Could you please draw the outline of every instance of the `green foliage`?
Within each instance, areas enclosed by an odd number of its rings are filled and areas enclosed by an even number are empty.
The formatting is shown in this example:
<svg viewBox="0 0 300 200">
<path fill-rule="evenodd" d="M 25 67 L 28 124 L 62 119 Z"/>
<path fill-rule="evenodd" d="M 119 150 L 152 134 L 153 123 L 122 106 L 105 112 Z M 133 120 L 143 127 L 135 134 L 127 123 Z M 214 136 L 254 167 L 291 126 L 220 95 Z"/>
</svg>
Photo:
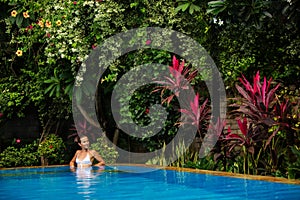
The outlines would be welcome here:
<svg viewBox="0 0 300 200">
<path fill-rule="evenodd" d="M 300 176 L 300 148 L 296 146 L 292 146 L 291 149 L 295 156 L 294 162 L 289 163 L 288 170 L 288 177 L 293 179 L 298 178 L 299 180 Z"/>
<path fill-rule="evenodd" d="M 204 40 L 205 23 L 201 15 L 195 17 L 188 14 L 175 12 L 174 1 L 144 1 L 136 0 L 127 2 L 121 1 L 76 1 L 76 4 L 72 1 L 28 1 L 24 0 L 16 1 L 1 0 L 0 2 L 4 9 L 1 13 L 1 27 L 6 30 L 3 36 L 4 43 L 0 43 L 5 51 L 1 52 L 1 66 L 3 66 L 3 74 L 1 74 L 1 83 L 5 83 L 0 89 L 6 92 L 1 103 L 1 112 L 8 118 L 15 116 L 24 116 L 27 107 L 34 105 L 37 110 L 46 136 L 58 122 L 60 126 L 63 121 L 71 116 L 71 96 L 74 80 L 79 84 L 83 80 L 81 76 L 74 78 L 79 67 L 93 48 L 100 45 L 104 39 L 115 34 L 128 29 L 144 26 L 159 26 L 174 29 L 185 33 L 189 33 L 197 36 L 200 41 Z M 114 81 L 125 72 L 121 69 L 129 70 L 131 62 L 116 66 L 120 68 L 113 71 L 102 79 L 109 84 Z M 165 52 L 157 54 L 156 50 L 151 50 L 155 61 L 164 62 L 169 55 Z M 133 65 L 150 59 L 146 52 L 139 56 L 132 56 Z M 111 91 L 112 87 L 106 87 L 106 91 Z M 189 23 L 192 19 L 196 23 Z M 126 17 L 129 12 L 131 17 Z M 21 52 L 18 56 L 15 52 Z M 18 89 L 14 88 L 16 83 Z"/>
<path fill-rule="evenodd" d="M 0 94 L 0 107 L 6 118 L 10 118 L 14 116 L 21 117 L 25 116 L 24 115 L 24 110 L 29 103 L 26 99 L 25 95 L 28 91 L 28 90 L 24 85 L 20 85 L 18 84 L 18 80 L 13 77 L 9 77 L 11 78 L 5 78 L 0 80 L 1 81 L 0 86 L 1 93 Z"/>
<path fill-rule="evenodd" d="M 46 137 L 54 128 L 58 130 L 65 120 L 71 118 L 71 96 L 74 83 L 79 84 L 83 81 L 84 72 L 75 78 L 78 69 L 95 46 L 100 46 L 105 39 L 119 32 L 138 27 L 160 26 L 181 32 L 195 39 L 209 51 L 223 76 L 226 87 L 231 96 L 238 94 L 234 87 L 238 77 L 243 74 L 247 77 L 252 76 L 253 72 L 259 70 L 262 75 L 275 78 L 284 88 L 289 87 L 299 88 L 300 69 L 299 64 L 300 53 L 299 14 L 299 1 L 269 1 L 261 0 L 249 1 L 241 0 L 211 1 L 189 0 L 131 0 L 127 1 L 117 0 L 98 1 L 44 0 L 33 1 L 21 0 L 0 0 L 1 9 L 0 16 L 0 46 L 2 50 L 0 56 L 1 71 L 0 78 L 0 112 L 4 114 L 0 119 L 0 123 L 7 119 L 26 116 L 26 109 L 33 107 L 38 110 L 43 132 L 42 136 L 44 140 L 39 148 L 39 155 L 49 157 L 50 164 L 63 162 L 63 142 L 52 135 Z M 280 102 L 275 103 L 276 110 L 260 108 L 259 100 L 250 114 L 255 117 L 257 111 L 268 118 L 261 118 L 247 130 L 255 131 L 262 130 L 261 125 L 270 121 L 275 124 L 265 126 L 263 139 L 254 144 L 265 148 L 248 149 L 237 146 L 231 151 L 236 153 L 230 157 L 222 151 L 224 157 L 214 164 L 210 157 L 192 162 L 189 154 L 181 157 L 175 165 L 182 166 L 191 166 L 203 168 L 212 168 L 242 173 L 249 172 L 249 168 L 255 170 L 250 173 L 258 173 L 285 176 L 285 170 L 289 166 L 289 177 L 298 177 L 298 162 L 292 162 L 292 156 L 298 155 L 298 150 L 290 150 L 290 146 L 298 145 L 294 141 L 299 140 L 299 104 L 297 100 L 299 93 L 294 89 L 295 94 L 285 100 L 281 96 L 286 97 L 290 91 L 275 96 Z M 147 63 L 169 63 L 171 57 L 170 53 L 151 49 L 146 49 L 128 53 L 117 60 L 101 78 L 99 97 L 101 103 L 100 118 L 108 132 L 116 128 L 110 112 L 110 97 L 114 86 L 121 76 L 136 66 Z M 126 113 L 124 123 L 135 122 L 141 125 L 147 125 L 150 121 L 147 109 L 160 101 L 159 97 L 151 94 L 151 86 L 144 86 L 131 97 L 123 97 L 122 102 L 130 102 L 130 113 Z M 138 139 L 150 152 L 170 141 L 178 128 L 175 123 L 179 115 L 176 106 L 165 106 L 169 114 L 164 128 L 155 139 L 146 137 Z M 33 154 L 25 153 L 32 150 L 28 145 L 27 149 L 11 147 L 1 153 L 1 162 L 3 166 L 31 165 L 37 162 Z M 94 145 L 106 160 L 114 160 L 116 155 L 107 147 L 103 146 L 106 142 L 100 141 Z M 197 81 L 199 77 L 195 77 L 192 83 L 198 91 L 203 91 L 201 83 Z M 20 160 L 27 156 L 28 160 Z M 161 163 L 165 163 L 162 157 Z M 160 119 L 158 115 L 155 119 Z"/>
<path fill-rule="evenodd" d="M 41 124 L 44 127 L 43 136 L 48 134 L 52 127 L 63 124 L 63 121 L 67 119 L 71 116 L 71 98 L 76 72 L 81 64 L 93 48 L 99 44 L 106 37 L 125 29 L 123 22 L 123 10 L 120 5 L 112 1 L 99 2 L 91 1 L 77 1 L 76 4 L 72 1 L 29 1 L 24 0 L 18 1 L 3 1 L 0 2 L 6 9 L 1 18 L 1 28 L 6 29 L 5 42 L 5 47 L 6 51 L 2 54 L 1 65 L 5 70 L 1 76 L 0 83 L 1 98 L 1 111 L 4 115 L 6 119 L 16 116 L 24 116 L 26 108 L 34 106 L 38 110 Z M 2 60 L 6 60 L 3 64 Z"/>
<path fill-rule="evenodd" d="M 277 93 L 278 93 L 279 83 L 275 87 L 271 86 L 272 79 L 270 78 L 268 82 L 265 76 L 262 83 L 258 72 L 253 78 L 253 83 L 250 83 L 244 76 L 239 79 L 243 86 L 236 85 L 237 90 L 242 97 L 238 104 L 234 104 L 238 108 L 232 114 L 239 118 L 243 118 L 243 120 L 239 119 L 237 121 L 240 130 L 233 133 L 229 127 L 225 133 L 224 128 L 226 123 L 219 124 L 219 128 L 221 136 L 214 150 L 214 159 L 221 164 L 217 167 L 222 170 L 240 173 L 278 176 L 285 177 L 288 175 L 287 166 L 294 162 L 295 153 L 288 150 L 299 142 L 299 131 L 297 128 L 297 122 L 298 115 L 295 109 L 299 111 L 297 102 L 292 106 L 286 98 L 280 102 Z M 297 119 L 295 122 L 293 118 Z"/>
<path fill-rule="evenodd" d="M 73 76 L 70 74 L 65 73 L 61 73 L 59 76 L 56 67 L 54 70 L 54 76 L 49 79 L 48 79 L 43 82 L 49 85 L 44 92 L 45 94 L 49 93 L 50 98 L 51 97 L 55 94 L 55 95 L 58 99 L 61 95 L 61 93 L 68 94 L 71 100 L 72 98 L 72 91 L 74 80 Z M 64 86 L 61 84 L 64 83 L 68 85 Z M 61 91 L 62 89 L 63 91 L 63 92 Z"/>
<path fill-rule="evenodd" d="M 32 142 L 34 143 L 28 144 L 27 144 L 23 147 L 19 147 L 11 146 L 7 147 L 4 151 L 0 153 L 0 167 L 11 167 L 30 166 L 36 166 L 40 164 L 39 160 L 39 156 L 37 152 L 38 144 L 37 146 L 37 141 Z"/>
<path fill-rule="evenodd" d="M 107 142 L 101 137 L 99 138 L 98 138 L 96 142 L 92 144 L 91 145 L 91 149 L 92 149 L 98 152 L 107 164 L 111 164 L 116 163 L 116 161 L 118 157 L 118 153 L 114 148 L 109 146 Z"/>
<path fill-rule="evenodd" d="M 222 74 L 228 90 L 232 96 L 236 95 L 233 87 L 237 77 L 242 73 L 248 77 L 255 71 L 259 70 L 262 74 L 270 76 L 286 85 L 295 84 L 300 84 L 297 78 L 299 75 L 299 66 L 297 61 L 299 58 L 299 51 L 296 47 L 299 42 L 299 12 L 296 12 L 295 7 L 299 6 L 299 1 L 295 1 L 290 3 L 286 1 L 267 1 L 263 0 L 247 1 L 241 0 L 235 1 L 229 0 L 223 1 L 209 1 L 207 11 L 211 21 L 211 26 L 209 30 L 209 37 L 207 47 Z M 289 9 L 288 13 L 284 12 Z"/>
<path fill-rule="evenodd" d="M 189 14 L 193 15 L 192 14 L 196 11 L 196 12 L 199 11 L 200 11 L 201 7 L 195 4 L 194 4 L 196 0 L 188 0 L 190 1 L 182 0 L 178 0 L 175 2 L 181 2 L 181 4 L 177 6 L 175 10 L 177 11 L 177 12 L 181 10 L 183 12 L 185 12 L 188 8 Z"/>
<path fill-rule="evenodd" d="M 48 164 L 61 164 L 65 162 L 64 157 L 65 157 L 64 153 L 66 149 L 65 145 L 61 137 L 58 136 L 54 134 L 50 134 L 39 144 L 38 149 L 38 155 L 48 160 Z"/>
<path fill-rule="evenodd" d="M 198 160 L 193 162 L 191 161 L 187 161 L 184 165 L 184 167 L 189 168 L 193 168 L 207 170 L 212 170 L 216 168 L 215 165 L 216 167 L 216 162 L 214 162 L 213 158 L 210 156 L 206 156 L 206 157 L 198 159 Z"/>
</svg>

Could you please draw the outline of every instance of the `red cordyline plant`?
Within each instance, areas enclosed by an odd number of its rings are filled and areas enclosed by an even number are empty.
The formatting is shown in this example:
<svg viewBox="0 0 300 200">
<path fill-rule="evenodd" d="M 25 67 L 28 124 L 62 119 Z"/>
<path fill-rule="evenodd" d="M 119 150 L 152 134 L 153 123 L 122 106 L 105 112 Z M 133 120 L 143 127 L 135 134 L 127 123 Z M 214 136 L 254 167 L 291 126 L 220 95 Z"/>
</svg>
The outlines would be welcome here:
<svg viewBox="0 0 300 200">
<path fill-rule="evenodd" d="M 275 122 L 271 119 L 273 118 L 274 105 L 276 101 L 275 94 L 280 85 L 278 84 L 272 88 L 271 87 L 272 77 L 267 81 L 265 76 L 261 84 L 259 70 L 253 78 L 253 85 L 251 85 L 249 81 L 242 74 L 242 78 L 238 78 L 244 87 L 244 88 L 236 84 L 237 91 L 243 96 L 242 103 L 236 111 L 237 112 L 242 113 L 252 120 L 256 124 L 264 124 L 270 126 Z"/>
<path fill-rule="evenodd" d="M 224 144 L 228 147 L 227 150 L 226 155 L 229 155 L 233 149 L 237 146 L 243 146 L 247 147 L 249 152 L 253 154 L 253 149 L 255 141 L 253 140 L 252 136 L 252 127 L 250 123 L 248 127 L 248 123 L 247 118 L 243 118 L 241 121 L 241 119 L 237 119 L 238 126 L 240 131 L 236 133 L 231 132 L 231 128 L 229 125 L 226 133 L 224 130 L 226 126 L 226 120 L 222 120 L 218 119 L 216 123 L 209 127 L 211 130 L 212 135 L 214 135 L 219 138 L 220 143 Z"/>
<path fill-rule="evenodd" d="M 228 152 L 236 151 L 236 146 L 241 146 L 244 153 L 249 160 L 244 160 L 244 173 L 247 167 L 249 173 L 249 165 L 251 162 L 252 168 L 256 171 L 253 173 L 258 173 L 258 170 L 267 168 L 272 170 L 277 168 L 277 163 L 278 157 L 275 145 L 276 142 L 272 143 L 273 139 L 277 139 L 275 137 L 284 123 L 278 123 L 277 117 L 284 117 L 287 110 L 288 105 L 286 101 L 278 105 L 278 100 L 275 93 L 281 85 L 277 84 L 273 87 L 271 86 L 272 82 L 272 77 L 267 81 L 265 76 L 261 82 L 259 72 L 253 77 L 253 81 L 252 85 L 243 75 L 239 79 L 242 86 L 235 84 L 238 91 L 242 97 L 239 104 L 237 103 L 233 105 L 238 108 L 232 112 L 239 115 L 239 120 L 237 121 L 240 129 L 240 133 L 228 133 L 223 139 L 227 147 L 229 147 Z M 269 154 L 264 150 L 268 150 Z M 265 157 L 261 157 L 263 153 Z M 240 120 L 242 117 L 243 121 Z"/>
<path fill-rule="evenodd" d="M 275 94 L 280 85 L 278 83 L 275 87 L 271 87 L 272 79 L 271 77 L 268 81 L 265 76 L 262 83 L 260 80 L 260 75 L 258 71 L 253 78 L 253 85 L 251 85 L 249 81 L 242 74 L 242 78 L 239 78 L 240 81 L 244 87 L 244 88 L 236 84 L 236 87 L 239 93 L 242 95 L 241 104 L 236 104 L 232 105 L 238 107 L 238 109 L 234 110 L 233 113 L 241 114 L 249 119 L 251 124 L 254 126 L 253 131 L 252 137 L 259 137 L 260 139 L 264 139 L 268 137 L 267 133 L 267 129 L 275 125 L 274 117 L 277 115 L 274 113 L 275 105 L 276 101 Z M 270 136 L 269 141 L 277 133 L 275 132 Z"/>
<path fill-rule="evenodd" d="M 254 152 L 254 145 L 255 141 L 253 137 L 252 138 L 253 134 L 251 125 L 250 123 L 248 128 L 248 123 L 247 118 L 243 118 L 243 120 L 239 119 L 237 120 L 238 126 L 240 130 L 240 133 L 232 133 L 230 129 L 230 131 L 228 131 L 228 133 L 223 140 L 230 141 L 230 145 L 229 152 L 231 152 L 235 146 L 245 146 L 249 152 L 253 154 Z"/>
<path fill-rule="evenodd" d="M 180 62 L 174 55 L 172 61 L 172 66 L 169 66 L 169 69 L 171 76 L 165 76 L 163 81 L 154 81 L 160 85 L 152 92 L 156 92 L 160 91 L 162 99 L 162 104 L 166 102 L 166 103 L 170 104 L 170 103 L 174 97 L 179 97 L 183 94 L 182 91 L 188 91 L 190 86 L 191 81 L 195 78 L 197 74 L 197 70 L 192 71 L 192 69 L 185 66 L 184 60 Z M 203 138 L 204 134 L 203 130 L 207 130 L 206 123 L 210 117 L 210 109 L 207 104 L 208 104 L 208 98 L 200 105 L 200 97 L 198 93 L 193 97 L 194 98 L 185 102 L 184 108 L 180 108 L 178 111 L 183 114 L 183 120 L 177 123 L 177 125 L 181 126 L 185 124 L 189 124 L 196 127 L 198 132 L 199 136 Z M 162 96 L 170 89 L 173 93 L 166 97 Z"/>
<path fill-rule="evenodd" d="M 93 134 L 91 134 L 92 128 L 92 126 L 88 124 L 89 123 L 85 120 L 81 121 L 77 124 L 77 126 L 76 128 L 74 124 L 73 126 L 74 127 L 69 130 L 74 131 L 75 131 L 74 133 L 68 136 L 68 138 L 75 137 L 76 139 L 76 137 L 81 135 L 85 135 L 91 137 L 89 136 L 93 136 Z"/>
<path fill-rule="evenodd" d="M 179 123 L 179 125 L 188 124 L 190 124 L 196 127 L 198 131 L 199 134 L 203 136 L 202 132 L 204 123 L 208 121 L 210 117 L 210 110 L 207 104 L 208 103 L 208 99 L 206 99 L 200 106 L 199 99 L 199 94 L 197 93 L 192 101 L 190 101 L 190 106 L 186 109 L 179 109 L 179 113 L 180 111 L 183 115 L 183 121 Z"/>
<path fill-rule="evenodd" d="M 188 90 L 189 88 L 189 83 L 194 79 L 197 74 L 197 70 L 191 71 L 191 69 L 185 66 L 185 64 L 184 60 L 180 62 L 174 55 L 172 61 L 172 66 L 169 66 L 169 70 L 171 74 L 171 76 L 164 76 L 165 80 L 161 81 L 155 81 L 155 83 L 159 84 L 162 86 L 157 86 L 155 90 L 152 92 L 156 92 L 161 91 L 161 96 L 163 97 L 163 96 L 167 90 L 173 91 L 173 92 L 170 96 L 166 97 L 167 98 L 162 98 L 162 104 L 166 102 L 169 104 L 175 96 L 179 97 L 181 89 L 182 90 Z"/>
</svg>

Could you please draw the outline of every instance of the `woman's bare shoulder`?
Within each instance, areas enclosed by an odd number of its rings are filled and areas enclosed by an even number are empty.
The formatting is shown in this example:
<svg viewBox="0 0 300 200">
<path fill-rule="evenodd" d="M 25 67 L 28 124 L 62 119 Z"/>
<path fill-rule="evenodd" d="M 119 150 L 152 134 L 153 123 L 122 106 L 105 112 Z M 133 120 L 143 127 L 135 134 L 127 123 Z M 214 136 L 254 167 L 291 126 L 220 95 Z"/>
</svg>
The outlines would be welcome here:
<svg viewBox="0 0 300 200">
<path fill-rule="evenodd" d="M 94 155 L 92 156 L 97 155 L 97 151 L 95 150 L 89 150 L 90 154 Z"/>
<path fill-rule="evenodd" d="M 77 150 L 75 154 L 77 155 L 77 154 L 81 153 L 81 150 Z"/>
</svg>

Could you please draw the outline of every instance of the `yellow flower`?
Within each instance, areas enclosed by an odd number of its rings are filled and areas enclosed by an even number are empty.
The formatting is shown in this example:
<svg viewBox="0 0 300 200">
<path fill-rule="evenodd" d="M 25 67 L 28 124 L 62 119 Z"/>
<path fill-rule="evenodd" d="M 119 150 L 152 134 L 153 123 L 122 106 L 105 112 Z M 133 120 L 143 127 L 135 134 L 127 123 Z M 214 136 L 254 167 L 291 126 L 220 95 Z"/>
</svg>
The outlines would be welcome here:
<svg viewBox="0 0 300 200">
<path fill-rule="evenodd" d="M 297 117 L 296 113 L 295 115 L 294 113 L 293 118 L 296 119 Z"/>
<path fill-rule="evenodd" d="M 18 14 L 16 10 L 13 10 L 11 13 L 12 18 L 13 17 L 16 17 L 17 13 Z"/>
<path fill-rule="evenodd" d="M 50 28 L 52 24 L 50 21 L 46 20 L 45 25 L 47 28 Z"/>
<path fill-rule="evenodd" d="M 44 24 L 42 20 L 40 20 L 39 19 L 38 24 L 42 29 L 44 26 Z"/>
<path fill-rule="evenodd" d="M 23 53 L 22 50 L 18 50 L 17 49 L 16 54 L 18 57 L 22 56 Z"/>
<path fill-rule="evenodd" d="M 60 26 L 62 24 L 61 20 L 57 20 L 56 23 L 57 26 Z"/>
<path fill-rule="evenodd" d="M 28 11 L 24 12 L 23 13 L 23 17 L 25 18 L 29 18 L 30 17 L 28 13 Z"/>
</svg>

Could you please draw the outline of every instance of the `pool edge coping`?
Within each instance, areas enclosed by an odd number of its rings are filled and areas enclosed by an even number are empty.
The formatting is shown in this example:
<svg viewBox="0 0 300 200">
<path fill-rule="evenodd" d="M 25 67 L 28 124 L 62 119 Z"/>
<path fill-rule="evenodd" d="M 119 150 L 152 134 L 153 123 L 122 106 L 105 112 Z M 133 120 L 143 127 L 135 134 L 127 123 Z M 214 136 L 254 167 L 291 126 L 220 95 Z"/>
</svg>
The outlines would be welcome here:
<svg viewBox="0 0 300 200">
<path fill-rule="evenodd" d="M 106 166 L 138 166 L 143 167 L 160 169 L 171 170 L 182 172 L 189 172 L 194 173 L 205 174 L 223 176 L 236 178 L 252 180 L 257 180 L 264 181 L 281 183 L 290 184 L 295 184 L 300 185 L 300 180 L 296 179 L 290 179 L 282 177 L 274 177 L 270 176 L 254 175 L 243 174 L 228 172 L 218 171 L 206 170 L 202 169 L 186 168 L 170 166 L 149 165 L 145 164 L 120 163 L 116 163 L 116 164 L 109 165 L 109 164 Z M 66 164 L 64 165 L 58 165 L 38 166 L 14 167 L 10 168 L 0 168 L 0 170 L 8 170 L 30 168 L 47 168 L 68 166 L 70 166 Z"/>
<path fill-rule="evenodd" d="M 270 176 L 254 175 L 243 174 L 228 172 L 216 171 L 199 169 L 187 168 L 169 167 L 165 167 L 164 169 L 170 170 L 174 170 L 188 172 L 196 173 L 213 175 L 224 176 L 228 177 L 244 179 L 253 180 L 257 180 L 264 181 L 281 183 L 290 184 L 295 184 L 300 185 L 300 180 L 294 179 L 290 179 L 282 177 L 274 177 Z"/>
</svg>

